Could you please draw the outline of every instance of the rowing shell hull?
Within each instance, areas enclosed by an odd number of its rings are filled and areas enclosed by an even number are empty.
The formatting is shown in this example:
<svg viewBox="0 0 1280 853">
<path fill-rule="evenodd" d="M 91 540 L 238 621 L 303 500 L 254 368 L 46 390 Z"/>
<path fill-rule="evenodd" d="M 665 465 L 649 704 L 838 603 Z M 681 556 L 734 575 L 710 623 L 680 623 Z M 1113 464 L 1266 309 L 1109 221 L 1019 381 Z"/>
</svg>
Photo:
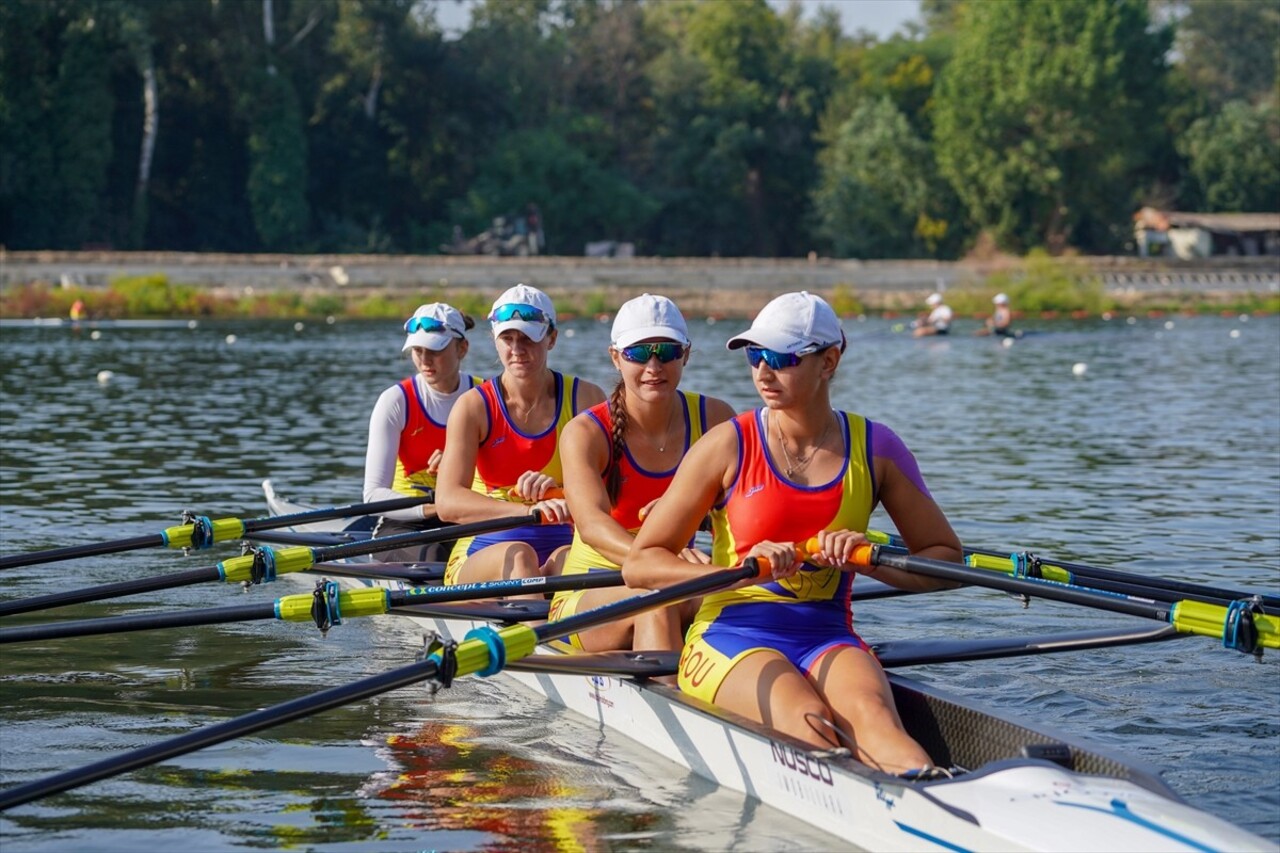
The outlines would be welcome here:
<svg viewBox="0 0 1280 853">
<path fill-rule="evenodd" d="M 594 722 L 603 733 L 619 734 L 702 777 L 755 798 L 787 815 L 855 845 L 878 851 L 1212 851 L 1276 850 L 1268 841 L 1186 804 L 1150 770 L 1086 744 L 1001 718 L 895 673 L 889 675 L 903 723 L 940 764 L 974 768 L 952 780 L 910 784 L 845 757 L 820 754 L 802 743 L 659 684 L 642 679 L 506 669 L 502 675 Z M 456 640 L 488 622 L 439 605 L 413 614 L 414 608 L 397 609 L 425 629 Z M 1069 754 L 1073 771 L 1045 759 L 1021 757 L 1025 745 L 1043 745 Z M 267 491 L 274 515 L 301 510 Z M 540 647 L 541 655 L 564 655 L 561 643 Z M 370 581 L 343 579 L 346 584 L 369 585 Z"/>
</svg>

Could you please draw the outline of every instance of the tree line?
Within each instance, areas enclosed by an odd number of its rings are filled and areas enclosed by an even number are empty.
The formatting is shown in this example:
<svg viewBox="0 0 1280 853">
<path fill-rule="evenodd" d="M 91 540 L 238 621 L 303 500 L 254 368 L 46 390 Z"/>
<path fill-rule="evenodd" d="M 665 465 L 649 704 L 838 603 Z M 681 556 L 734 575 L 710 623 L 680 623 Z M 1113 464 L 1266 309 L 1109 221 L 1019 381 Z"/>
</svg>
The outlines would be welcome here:
<svg viewBox="0 0 1280 853">
<path fill-rule="evenodd" d="M 0 244 L 14 250 L 106 247 L 141 250 L 431 253 L 460 230 L 473 235 L 500 217 L 538 205 L 549 253 L 579 254 L 590 240 L 629 240 L 644 254 L 671 256 L 830 256 L 866 258 L 956 258 L 985 241 L 1008 251 L 1119 253 L 1132 238 L 1132 212 L 1144 204 L 1202 211 L 1280 210 L 1280 5 L 1244 0 L 922 0 L 923 21 L 887 39 L 844 33 L 833 9 L 805 19 L 797 5 L 779 11 L 763 0 L 481 0 L 465 32 L 444 33 L 431 0 L 7 0 L 0 4 Z"/>
</svg>

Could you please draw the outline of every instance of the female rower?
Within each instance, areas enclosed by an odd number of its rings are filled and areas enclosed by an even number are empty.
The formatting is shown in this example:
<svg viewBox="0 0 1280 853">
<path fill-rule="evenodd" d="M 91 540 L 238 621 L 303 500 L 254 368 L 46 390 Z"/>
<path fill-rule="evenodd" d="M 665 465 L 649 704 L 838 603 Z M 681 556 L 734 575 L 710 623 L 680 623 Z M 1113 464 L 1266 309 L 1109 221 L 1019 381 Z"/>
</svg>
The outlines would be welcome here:
<svg viewBox="0 0 1280 853">
<path fill-rule="evenodd" d="M 551 370 L 547 358 L 557 339 L 556 316 L 551 300 L 538 289 L 520 284 L 501 294 L 488 317 L 503 372 L 461 396 L 450 415 L 447 427 L 447 441 L 437 478 L 437 504 L 440 517 L 448 522 L 467 523 L 526 515 L 537 509 L 544 523 L 459 540 L 447 562 L 445 582 L 449 584 L 532 577 L 557 572 L 556 561 L 573 537 L 565 498 L 550 496 L 563 483 L 557 443 L 562 429 L 577 412 L 604 400 L 604 391 L 592 383 Z"/>
<path fill-rule="evenodd" d="M 562 573 L 573 574 L 599 570 L 618 571 L 646 511 L 664 493 L 685 453 L 709 428 L 734 416 L 728 403 L 677 388 L 691 351 L 686 323 L 675 303 L 665 297 L 646 294 L 626 302 L 614 317 L 609 355 L 620 377 L 608 400 L 577 415 L 565 428 L 560 445 L 566 493 L 576 532 Z M 588 652 L 618 649 L 677 649 L 698 605 L 694 600 L 679 607 L 645 613 L 571 636 L 570 643 Z M 617 587 L 556 593 L 549 614 L 552 621 L 614 601 L 640 594 L 644 590 Z M 709 561 L 702 552 L 686 548 L 681 555 L 697 563 Z"/>
<path fill-rule="evenodd" d="M 678 685 L 685 691 L 819 747 L 848 746 L 862 762 L 893 773 L 931 767 L 929 756 L 903 729 L 886 677 L 867 646 L 851 628 L 850 591 L 858 570 L 899 588 L 922 591 L 951 585 L 888 568 L 858 568 L 849 562 L 855 546 L 863 542 L 872 508 L 882 502 L 913 554 L 958 562 L 962 545 L 925 486 L 913 456 L 890 429 L 851 413 L 832 411 L 829 388 L 846 346 L 842 328 L 828 303 L 802 291 L 783 295 L 765 306 L 748 330 L 727 342 L 730 349 L 745 348 L 762 406 L 710 431 L 686 456 L 669 490 L 646 519 L 623 566 L 628 585 L 652 588 L 668 586 L 706 571 L 677 557 L 705 513 L 713 512 L 713 562 L 721 567 L 738 564 L 748 557 L 764 558 L 773 569 L 770 582 L 747 581 L 705 597 L 682 654 Z M 816 535 L 819 551 L 800 563 L 795 548 Z"/>
<path fill-rule="evenodd" d="M 1011 325 L 1012 316 L 1007 295 L 999 292 L 993 299 L 994 310 L 992 316 L 987 320 L 986 327 L 990 333 L 999 336 L 1013 336 Z"/>
<path fill-rule="evenodd" d="M 460 367 L 469 345 L 464 332 L 474 327 L 474 320 L 445 303 L 434 303 L 421 305 L 403 326 L 407 334 L 402 350 L 409 352 L 417 373 L 382 391 L 371 415 L 366 455 L 363 500 L 369 503 L 409 495 L 420 495 L 433 491 L 445 441 L 445 427 L 450 411 L 460 395 L 481 382 L 475 377 L 461 375 Z M 441 527 L 434 502 L 385 513 L 379 520 L 373 536 L 380 537 Z M 390 562 L 443 561 L 453 546 L 453 541 L 393 549 L 374 555 L 376 559 Z"/>
</svg>

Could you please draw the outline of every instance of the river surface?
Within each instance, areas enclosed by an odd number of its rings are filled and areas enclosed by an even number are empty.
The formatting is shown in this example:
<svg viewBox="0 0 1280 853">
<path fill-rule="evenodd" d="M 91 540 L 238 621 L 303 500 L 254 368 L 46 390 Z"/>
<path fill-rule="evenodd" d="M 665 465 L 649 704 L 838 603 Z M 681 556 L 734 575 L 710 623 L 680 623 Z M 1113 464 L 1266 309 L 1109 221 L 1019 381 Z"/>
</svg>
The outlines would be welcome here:
<svg viewBox="0 0 1280 853">
<path fill-rule="evenodd" d="M 914 341 L 886 320 L 845 321 L 851 343 L 833 388 L 836 404 L 890 424 L 916 453 L 932 491 L 966 542 L 1235 588 L 1280 591 L 1280 317 L 1118 319 L 1028 326 L 1038 332 L 1008 346 L 958 330 L 951 339 Z M 463 679 L 431 703 L 410 687 L 18 808 L 0 816 L 0 848 L 15 851 L 288 849 L 325 851 L 828 850 L 836 842 L 740 795 L 721 790 L 498 679 Z M 159 533 L 189 508 L 214 518 L 264 516 L 260 482 L 270 476 L 282 494 L 322 507 L 359 501 L 368 415 L 379 392 L 409 372 L 396 322 L 202 322 L 196 326 L 72 329 L 0 325 L 0 550 L 5 554 Z M 26 782 L 413 660 L 402 632 L 374 619 L 359 619 L 322 636 L 311 626 L 266 622 L 0 646 L 0 787 Z M 1069 732 L 1158 768 L 1184 798 L 1280 844 L 1280 655 L 1270 653 L 1261 664 L 1206 637 L 1156 645 L 910 669 L 907 673 L 1003 713 Z M 1025 634 L 1135 624 L 1135 618 L 1037 600 L 1029 609 L 999 592 L 966 590 L 859 604 L 859 629 L 867 639 Z M 0 598 L 14 598 L 209 565 L 235 553 L 230 544 L 190 556 L 158 549 L 4 570 Z M 722 349 L 740 322 L 697 323 L 685 387 L 719 395 L 741 410 L 756 403 L 745 360 Z M 285 583 L 251 590 L 198 586 L 55 611 L 63 619 L 267 601 L 299 589 Z M 611 386 L 606 324 L 585 320 L 565 323 L 552 365 Z M 494 349 L 477 329 L 467 366 L 475 373 L 495 373 Z"/>
</svg>

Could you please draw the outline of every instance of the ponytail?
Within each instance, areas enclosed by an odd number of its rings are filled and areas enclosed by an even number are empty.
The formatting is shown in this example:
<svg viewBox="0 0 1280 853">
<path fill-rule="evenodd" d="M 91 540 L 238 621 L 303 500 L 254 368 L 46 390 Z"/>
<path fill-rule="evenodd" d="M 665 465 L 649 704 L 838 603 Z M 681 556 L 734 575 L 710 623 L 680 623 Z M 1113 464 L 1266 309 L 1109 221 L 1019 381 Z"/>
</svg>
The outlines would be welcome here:
<svg viewBox="0 0 1280 853">
<path fill-rule="evenodd" d="M 627 425 L 627 415 L 625 405 L 625 381 L 620 377 L 609 398 L 608 404 L 612 427 L 610 455 L 605 474 L 605 484 L 611 507 L 616 506 L 621 485 L 621 472 L 620 463 L 625 447 L 624 437 Z"/>
</svg>

